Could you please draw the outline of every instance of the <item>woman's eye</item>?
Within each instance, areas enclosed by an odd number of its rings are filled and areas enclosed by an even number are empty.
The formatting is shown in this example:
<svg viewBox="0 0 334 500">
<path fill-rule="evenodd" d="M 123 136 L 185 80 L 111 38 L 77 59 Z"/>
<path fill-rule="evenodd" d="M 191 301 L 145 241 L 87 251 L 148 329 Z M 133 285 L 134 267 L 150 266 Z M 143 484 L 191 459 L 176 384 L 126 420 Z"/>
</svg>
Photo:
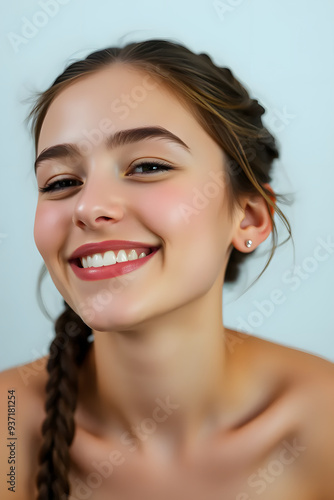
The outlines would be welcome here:
<svg viewBox="0 0 334 500">
<path fill-rule="evenodd" d="M 67 179 L 63 179 L 52 182 L 48 184 L 44 187 L 39 188 L 39 192 L 43 193 L 48 192 L 60 191 L 65 189 L 71 187 L 77 186 L 82 184 L 82 182 L 78 180 L 69 178 Z"/>
<path fill-rule="evenodd" d="M 139 164 L 133 166 L 131 170 L 127 175 L 131 176 L 134 174 L 141 174 L 148 175 L 153 174 L 156 172 L 161 172 L 171 170 L 174 168 L 169 165 L 161 162 L 146 162 L 146 161 Z M 44 187 L 39 188 L 39 192 L 43 193 L 52 192 L 57 192 L 70 188 L 81 185 L 83 183 L 76 179 L 69 178 L 65 178 L 49 183 Z"/>
<path fill-rule="evenodd" d="M 169 165 L 161 162 L 146 162 L 146 161 L 139 164 L 133 166 L 130 173 L 127 175 L 130 176 L 137 173 L 144 174 L 151 174 L 157 172 L 172 170 L 174 168 Z"/>
</svg>

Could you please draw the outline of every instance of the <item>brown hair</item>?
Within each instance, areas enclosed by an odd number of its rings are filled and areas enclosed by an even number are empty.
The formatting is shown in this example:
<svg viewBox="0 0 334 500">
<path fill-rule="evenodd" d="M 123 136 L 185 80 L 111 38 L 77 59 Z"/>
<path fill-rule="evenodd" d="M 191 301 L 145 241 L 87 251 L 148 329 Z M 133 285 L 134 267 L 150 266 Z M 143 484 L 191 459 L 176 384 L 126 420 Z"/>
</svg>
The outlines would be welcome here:
<svg viewBox="0 0 334 500">
<path fill-rule="evenodd" d="M 261 117 L 265 111 L 258 101 L 250 97 L 247 91 L 228 68 L 218 67 L 207 54 L 196 54 L 178 43 L 164 40 L 150 40 L 142 42 L 129 44 L 122 48 L 114 47 L 94 52 L 82 60 L 72 63 L 53 83 L 48 90 L 40 94 L 29 116 L 34 134 L 36 153 L 41 128 L 50 104 L 60 92 L 86 75 L 94 73 L 116 62 L 129 64 L 160 80 L 187 104 L 191 107 L 200 124 L 222 149 L 226 156 L 225 173 L 227 180 L 230 214 L 243 194 L 258 194 L 264 198 L 272 224 L 272 246 L 270 256 L 258 279 L 269 265 L 277 246 L 277 229 L 274 219 L 275 212 L 288 230 L 288 239 L 292 236 L 289 222 L 275 202 L 275 198 L 285 201 L 285 196 L 273 192 L 264 185 L 271 181 L 271 170 L 273 162 L 279 155 L 274 137 L 263 125 Z M 37 500 L 63 499 L 68 498 L 69 492 L 68 472 L 69 464 L 68 449 L 74 437 L 74 415 L 77 393 L 77 371 L 89 347 L 88 336 L 92 331 L 66 303 L 66 309 L 56 322 L 56 337 L 50 348 L 52 353 L 58 338 L 66 333 L 66 324 L 73 321 L 77 326 L 78 334 L 69 339 L 66 347 L 58 348 L 57 356 L 50 356 L 48 367 L 50 378 L 47 386 L 46 417 L 42 430 L 44 439 L 39 458 L 40 467 L 37 480 L 39 495 Z M 232 249 L 225 275 L 225 281 L 234 281 L 238 276 L 240 264 L 249 254 Z"/>
</svg>

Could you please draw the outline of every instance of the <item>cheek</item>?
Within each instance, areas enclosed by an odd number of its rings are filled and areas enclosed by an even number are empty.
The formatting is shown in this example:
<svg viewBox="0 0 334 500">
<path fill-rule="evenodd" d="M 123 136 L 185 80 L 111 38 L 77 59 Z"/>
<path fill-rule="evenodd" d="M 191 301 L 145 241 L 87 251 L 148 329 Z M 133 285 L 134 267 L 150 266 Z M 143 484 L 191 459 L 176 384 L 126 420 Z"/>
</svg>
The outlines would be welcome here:
<svg viewBox="0 0 334 500">
<path fill-rule="evenodd" d="M 57 246 L 60 242 L 65 231 L 64 219 L 61 215 L 61 211 L 58 204 L 58 210 L 55 210 L 55 205 L 45 203 L 43 206 L 37 205 L 35 216 L 34 229 L 34 239 L 38 250 L 45 261 L 47 262 L 58 247 Z"/>
<path fill-rule="evenodd" d="M 149 195 L 143 197 L 140 204 L 145 215 L 145 220 L 149 222 L 151 227 L 159 234 L 173 235 L 174 238 L 179 229 L 178 237 L 188 234 L 196 231 L 198 237 L 203 230 L 208 236 L 219 225 L 225 225 L 226 212 L 227 208 L 224 199 L 224 189 L 220 187 L 215 187 L 215 191 L 207 189 L 207 184 L 202 178 L 196 182 L 189 183 L 182 185 L 167 185 L 166 183 L 149 192 Z"/>
<path fill-rule="evenodd" d="M 151 191 L 148 196 L 143 198 L 140 204 L 143 209 L 143 220 L 154 233 L 163 240 L 169 250 L 166 254 L 166 259 L 174 259 L 173 266 L 178 272 L 185 271 L 185 251 L 187 256 L 187 266 L 192 269 L 205 259 L 209 261 L 202 272 L 207 272 L 212 259 L 212 266 L 221 266 L 225 251 L 228 245 L 229 229 L 226 212 L 226 204 L 224 200 L 224 188 L 208 191 L 202 188 L 206 185 L 201 178 L 196 182 L 175 185 L 167 184 Z M 218 269 L 214 269 L 215 274 Z"/>
<path fill-rule="evenodd" d="M 164 250 L 162 264 L 164 289 L 171 292 L 172 301 L 181 303 L 185 297 L 196 297 L 208 291 L 216 281 L 221 285 L 223 281 L 223 273 L 225 256 L 228 244 L 230 227 L 227 221 L 223 189 L 212 191 L 217 196 L 208 197 L 211 191 L 206 190 L 207 196 L 203 190 L 204 183 L 201 179 L 186 185 L 165 185 L 153 190 L 142 201 L 143 213 L 143 221 L 164 243 Z"/>
<path fill-rule="evenodd" d="M 141 200 L 136 199 L 137 206 L 140 205 L 142 214 L 152 230 L 163 237 L 169 235 L 175 234 L 178 229 L 183 230 L 187 225 L 187 219 L 184 215 L 184 205 L 191 205 L 193 193 L 191 187 L 179 185 L 169 185 L 161 183 L 161 185 L 149 191 L 147 195 L 144 194 Z"/>
</svg>

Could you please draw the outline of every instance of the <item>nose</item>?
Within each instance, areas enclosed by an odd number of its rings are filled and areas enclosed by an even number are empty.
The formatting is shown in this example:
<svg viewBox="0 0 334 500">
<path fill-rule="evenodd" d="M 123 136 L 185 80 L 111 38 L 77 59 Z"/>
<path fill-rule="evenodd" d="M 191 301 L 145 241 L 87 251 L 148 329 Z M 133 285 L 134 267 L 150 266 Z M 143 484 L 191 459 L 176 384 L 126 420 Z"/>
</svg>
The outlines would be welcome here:
<svg viewBox="0 0 334 500">
<path fill-rule="evenodd" d="M 74 207 L 72 219 L 74 224 L 82 229 L 103 229 L 105 225 L 120 221 L 124 217 L 125 203 L 124 197 L 121 192 L 120 185 L 116 186 L 117 182 L 110 179 L 100 178 L 96 177 L 98 176 L 87 179 L 75 198 L 76 202 Z"/>
</svg>

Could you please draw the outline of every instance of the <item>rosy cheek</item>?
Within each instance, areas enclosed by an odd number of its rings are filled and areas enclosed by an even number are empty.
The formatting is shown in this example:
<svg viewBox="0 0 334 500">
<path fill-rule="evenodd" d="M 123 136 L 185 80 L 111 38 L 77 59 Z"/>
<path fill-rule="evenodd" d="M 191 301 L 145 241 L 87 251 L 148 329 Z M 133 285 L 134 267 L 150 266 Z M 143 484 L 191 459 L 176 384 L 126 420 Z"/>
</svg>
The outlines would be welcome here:
<svg viewBox="0 0 334 500">
<path fill-rule="evenodd" d="M 182 212 L 182 207 L 186 204 L 191 204 L 193 194 L 189 186 L 166 185 L 153 189 L 140 200 L 136 197 L 136 203 L 141 207 L 141 211 L 145 214 L 145 219 L 150 222 L 152 229 L 155 228 L 158 234 L 164 231 L 173 230 L 175 231 L 178 227 L 184 226 L 185 222 Z"/>
<path fill-rule="evenodd" d="M 51 256 L 52 251 L 57 253 L 57 242 L 61 240 L 61 236 L 65 229 L 61 219 L 59 211 L 55 210 L 55 206 L 44 204 L 41 206 L 37 206 L 35 217 L 34 230 L 34 237 L 37 248 L 45 261 Z"/>
<path fill-rule="evenodd" d="M 184 236 L 195 228 L 197 232 L 201 229 L 207 231 L 212 224 L 216 224 L 220 216 L 222 208 L 222 203 L 224 199 L 224 192 L 221 186 L 214 186 L 216 189 L 208 189 L 209 182 L 206 178 L 202 178 L 195 181 L 176 185 L 162 185 L 153 190 L 144 198 L 140 204 L 153 226 L 157 228 L 157 233 L 163 229 L 167 231 L 180 229 Z"/>
</svg>

